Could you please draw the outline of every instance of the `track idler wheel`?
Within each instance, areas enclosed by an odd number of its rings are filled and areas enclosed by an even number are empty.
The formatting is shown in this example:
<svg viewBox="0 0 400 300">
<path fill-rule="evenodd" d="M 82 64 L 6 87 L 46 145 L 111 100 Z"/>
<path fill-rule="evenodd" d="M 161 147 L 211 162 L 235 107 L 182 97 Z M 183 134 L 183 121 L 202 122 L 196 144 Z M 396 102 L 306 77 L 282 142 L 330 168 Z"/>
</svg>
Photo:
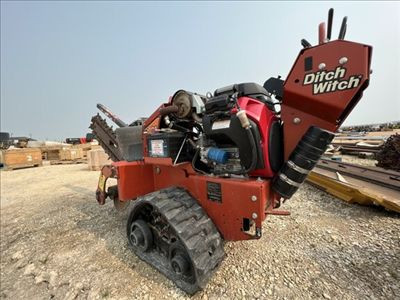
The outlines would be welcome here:
<svg viewBox="0 0 400 300">
<path fill-rule="evenodd" d="M 129 240 L 130 244 L 136 249 L 142 252 L 145 252 L 150 249 L 153 244 L 153 236 L 151 230 L 144 220 L 137 220 L 133 222 L 132 223 L 130 227 L 129 238 Z"/>
</svg>

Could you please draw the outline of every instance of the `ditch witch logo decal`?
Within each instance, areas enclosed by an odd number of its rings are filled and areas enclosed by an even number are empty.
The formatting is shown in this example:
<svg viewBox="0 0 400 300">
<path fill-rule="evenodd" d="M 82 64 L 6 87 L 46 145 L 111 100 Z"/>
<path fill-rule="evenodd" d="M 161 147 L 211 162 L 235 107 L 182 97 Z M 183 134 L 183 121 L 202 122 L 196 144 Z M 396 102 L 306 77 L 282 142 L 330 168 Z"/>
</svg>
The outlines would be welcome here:
<svg viewBox="0 0 400 300">
<path fill-rule="evenodd" d="M 358 87 L 361 81 L 362 75 L 354 75 L 350 76 L 347 80 L 343 79 L 346 74 L 346 68 L 338 66 L 335 70 L 331 71 L 320 71 L 313 73 L 306 74 L 304 78 L 303 85 L 308 85 L 313 84 L 313 94 L 319 94 L 333 92 L 337 91 L 341 91 Z"/>
</svg>

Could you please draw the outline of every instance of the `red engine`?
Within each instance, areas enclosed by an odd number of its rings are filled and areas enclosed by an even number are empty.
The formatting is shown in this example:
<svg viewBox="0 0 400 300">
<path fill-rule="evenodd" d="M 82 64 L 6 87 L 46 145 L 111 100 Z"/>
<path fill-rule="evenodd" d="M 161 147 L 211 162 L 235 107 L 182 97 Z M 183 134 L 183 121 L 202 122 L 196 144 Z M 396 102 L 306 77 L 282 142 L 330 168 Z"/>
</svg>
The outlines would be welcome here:
<svg viewBox="0 0 400 300">
<path fill-rule="evenodd" d="M 145 156 L 156 157 L 171 157 L 175 163 L 190 161 L 194 169 L 200 173 L 211 174 L 222 176 L 256 176 L 266 178 L 272 178 L 282 165 L 283 157 L 283 144 L 281 124 L 275 109 L 275 104 L 266 89 L 255 83 L 242 83 L 218 89 L 207 97 L 181 90 L 175 93 L 168 104 L 161 107 L 157 118 L 151 118 L 144 124 L 146 141 L 144 147 Z"/>
</svg>

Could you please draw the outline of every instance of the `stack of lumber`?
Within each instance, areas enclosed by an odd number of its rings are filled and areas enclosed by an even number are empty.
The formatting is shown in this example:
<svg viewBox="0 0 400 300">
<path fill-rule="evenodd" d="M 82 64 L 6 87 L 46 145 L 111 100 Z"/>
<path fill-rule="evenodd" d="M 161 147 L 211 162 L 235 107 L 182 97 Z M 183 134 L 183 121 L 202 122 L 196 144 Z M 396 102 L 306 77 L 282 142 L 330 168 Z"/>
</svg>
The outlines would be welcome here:
<svg viewBox="0 0 400 300">
<path fill-rule="evenodd" d="M 87 159 L 88 155 L 87 155 L 90 150 L 100 149 L 101 147 L 100 145 L 91 143 L 85 143 L 87 144 L 82 144 L 74 145 L 73 148 L 77 148 L 82 149 L 83 153 L 83 158 L 86 159 Z"/>
<path fill-rule="evenodd" d="M 52 161 L 73 161 L 78 160 L 83 158 L 83 150 L 79 148 L 69 147 L 45 147 L 47 148 L 42 148 L 42 152 L 45 157 L 45 159 Z"/>
<path fill-rule="evenodd" d="M 71 147 L 72 148 L 64 148 L 59 151 L 60 160 L 75 160 L 82 159 L 83 157 L 83 150 L 79 148 L 75 148 Z"/>
<path fill-rule="evenodd" d="M 98 148 L 100 149 L 96 149 L 88 151 L 87 155 L 88 163 L 89 170 L 95 171 L 100 170 L 104 165 L 111 164 L 112 161 L 109 158 L 109 157 L 102 148 Z"/>
<path fill-rule="evenodd" d="M 39 148 L 14 148 L 16 149 L 2 150 L 0 157 L 0 162 L 4 165 L 5 169 L 10 170 L 29 167 L 42 166 L 42 156 L 41 152 Z"/>
<path fill-rule="evenodd" d="M 43 159 L 49 160 L 51 164 L 64 163 L 62 164 L 69 163 L 80 163 L 84 162 L 87 158 L 87 154 L 89 150 L 101 148 L 98 144 L 90 143 L 86 144 L 82 144 L 74 145 L 65 144 L 59 145 L 55 144 L 51 144 L 40 147 L 42 154 Z"/>
<path fill-rule="evenodd" d="M 70 147 L 69 145 L 65 146 L 57 145 L 44 145 L 40 147 L 40 149 L 42 153 L 42 158 L 45 160 L 58 160 L 59 156 L 59 151 L 64 148 L 65 149 L 69 148 Z"/>
<path fill-rule="evenodd" d="M 387 137 L 388 136 L 364 135 L 352 135 L 354 136 L 337 135 L 333 140 L 331 144 L 335 147 L 335 151 L 339 151 L 343 154 L 354 154 L 358 155 L 367 153 L 371 153 L 375 154 L 381 149 Z"/>
</svg>

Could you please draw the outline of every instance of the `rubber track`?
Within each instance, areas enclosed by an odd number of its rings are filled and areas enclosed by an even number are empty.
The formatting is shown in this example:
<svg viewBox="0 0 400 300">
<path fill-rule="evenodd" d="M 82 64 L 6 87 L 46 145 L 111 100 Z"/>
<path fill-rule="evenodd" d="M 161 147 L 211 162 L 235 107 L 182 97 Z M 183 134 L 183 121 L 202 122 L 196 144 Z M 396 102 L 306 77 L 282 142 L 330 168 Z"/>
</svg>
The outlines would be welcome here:
<svg viewBox="0 0 400 300">
<path fill-rule="evenodd" d="M 153 266 L 176 284 L 180 288 L 191 295 L 204 288 L 212 275 L 220 264 L 224 257 L 223 240 L 214 224 L 194 198 L 189 195 L 184 189 L 172 187 L 152 193 L 146 195 L 135 201 L 127 225 L 127 232 L 129 232 L 129 225 L 132 221 L 133 217 L 143 204 L 149 204 L 163 216 L 186 249 L 192 263 L 196 280 L 193 284 L 181 280 L 172 270 L 167 259 L 159 255 L 155 249 L 144 253 L 139 251 L 135 253 L 143 260 Z M 212 251 L 211 255 L 208 253 Z"/>
<path fill-rule="evenodd" d="M 111 145 L 117 145 L 116 137 L 115 133 L 111 127 L 107 123 L 105 119 L 101 118 L 99 114 L 92 117 L 91 122 L 90 128 L 101 146 L 113 161 L 118 161 L 122 160 L 122 156 L 118 148 Z"/>
</svg>

